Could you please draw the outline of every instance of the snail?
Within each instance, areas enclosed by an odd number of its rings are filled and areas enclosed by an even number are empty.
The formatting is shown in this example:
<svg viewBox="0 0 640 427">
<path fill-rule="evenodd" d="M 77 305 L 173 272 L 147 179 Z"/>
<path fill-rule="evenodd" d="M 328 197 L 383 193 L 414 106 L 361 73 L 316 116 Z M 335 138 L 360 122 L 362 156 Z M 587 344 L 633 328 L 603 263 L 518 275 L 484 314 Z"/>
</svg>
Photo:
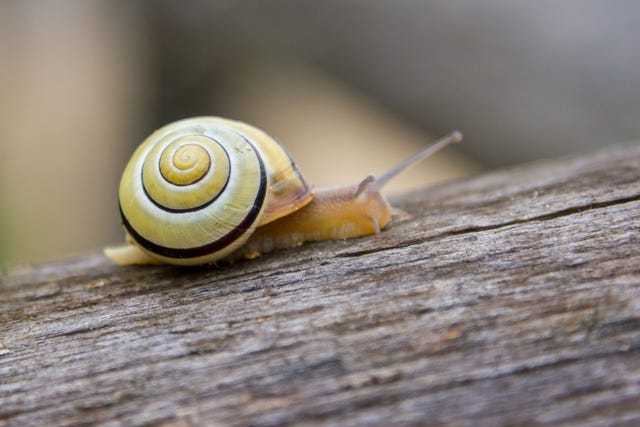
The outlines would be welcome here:
<svg viewBox="0 0 640 427">
<path fill-rule="evenodd" d="M 124 170 L 119 187 L 119 207 L 126 238 L 125 245 L 105 248 L 105 254 L 119 265 L 158 263 L 181 265 L 201 265 L 232 258 L 253 258 L 274 249 L 298 246 L 304 242 L 357 237 L 379 233 L 391 219 L 393 210 L 380 191 L 387 182 L 403 170 L 448 144 L 463 139 L 457 130 L 378 177 L 369 176 L 358 184 L 314 191 L 285 149 L 260 129 L 242 122 L 216 117 L 194 117 L 169 124 L 152 133 L 136 150 Z"/>
</svg>

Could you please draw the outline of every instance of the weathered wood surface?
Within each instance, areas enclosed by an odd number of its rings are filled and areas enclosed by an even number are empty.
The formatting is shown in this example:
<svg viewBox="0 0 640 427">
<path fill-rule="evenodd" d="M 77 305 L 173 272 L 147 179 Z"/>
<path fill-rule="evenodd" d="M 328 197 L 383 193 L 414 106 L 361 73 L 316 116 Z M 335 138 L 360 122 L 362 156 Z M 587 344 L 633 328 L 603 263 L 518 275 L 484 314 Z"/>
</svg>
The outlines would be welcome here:
<svg viewBox="0 0 640 427">
<path fill-rule="evenodd" d="M 0 295 L 0 425 L 144 424 L 181 425 L 400 425 L 423 424 L 472 425 L 640 425 L 640 146 L 614 149 L 579 159 L 552 161 L 502 171 L 408 195 L 399 202 L 413 217 L 398 221 L 380 236 L 349 241 L 312 244 L 219 269 L 188 270 L 165 267 L 118 268 L 98 253 L 48 265 L 12 269 L 3 274 Z"/>
</svg>

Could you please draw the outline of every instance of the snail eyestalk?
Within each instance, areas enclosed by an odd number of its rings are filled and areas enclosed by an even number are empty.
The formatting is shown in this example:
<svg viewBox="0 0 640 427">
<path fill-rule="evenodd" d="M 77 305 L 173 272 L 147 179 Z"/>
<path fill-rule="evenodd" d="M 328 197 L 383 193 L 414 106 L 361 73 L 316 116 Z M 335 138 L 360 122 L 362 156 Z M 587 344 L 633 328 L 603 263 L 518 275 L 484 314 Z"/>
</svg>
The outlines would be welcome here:
<svg viewBox="0 0 640 427">
<path fill-rule="evenodd" d="M 425 159 L 446 146 L 452 143 L 462 142 L 463 137 L 462 133 L 456 130 L 432 144 L 428 147 L 405 160 L 378 178 L 373 183 L 377 189 L 381 189 L 385 185 L 397 175 L 409 167 Z"/>
</svg>

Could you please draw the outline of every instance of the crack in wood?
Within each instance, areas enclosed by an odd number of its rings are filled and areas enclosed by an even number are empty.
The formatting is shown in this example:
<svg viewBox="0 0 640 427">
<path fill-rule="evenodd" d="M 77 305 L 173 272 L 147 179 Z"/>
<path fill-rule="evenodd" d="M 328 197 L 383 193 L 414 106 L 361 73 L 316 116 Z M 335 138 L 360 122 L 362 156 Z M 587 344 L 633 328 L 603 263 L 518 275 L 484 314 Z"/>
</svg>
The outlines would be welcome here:
<svg viewBox="0 0 640 427">
<path fill-rule="evenodd" d="M 474 234 L 479 232 L 497 230 L 506 227 L 540 221 L 547 221 L 584 212 L 591 210 L 601 209 L 631 202 L 640 201 L 640 194 L 603 202 L 591 203 L 587 205 L 575 206 L 559 210 L 553 212 L 524 219 L 519 219 L 483 226 L 471 226 L 444 232 L 426 237 L 398 242 L 391 246 L 379 246 L 374 248 L 349 252 L 342 252 L 335 255 L 338 258 L 353 258 L 412 246 L 431 241 L 436 241 L 446 237 L 468 234 Z M 403 223 L 410 223 L 412 220 L 404 220 Z M 401 229 L 400 223 L 395 226 Z"/>
</svg>

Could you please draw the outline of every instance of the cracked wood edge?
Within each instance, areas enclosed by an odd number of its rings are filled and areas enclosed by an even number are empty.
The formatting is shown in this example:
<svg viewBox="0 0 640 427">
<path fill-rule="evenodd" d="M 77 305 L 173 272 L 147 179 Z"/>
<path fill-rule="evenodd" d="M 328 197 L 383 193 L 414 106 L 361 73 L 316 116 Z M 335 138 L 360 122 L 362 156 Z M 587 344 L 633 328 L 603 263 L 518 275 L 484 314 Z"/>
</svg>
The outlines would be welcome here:
<svg viewBox="0 0 640 427">
<path fill-rule="evenodd" d="M 185 425 L 206 423 L 224 425 L 402 425 L 422 423 L 472 425 L 534 424 L 545 425 L 591 424 L 596 425 L 640 423 L 640 199 L 640 146 L 617 148 L 576 159 L 549 161 L 492 173 L 395 198 L 412 216 L 396 222 L 378 237 L 314 244 L 217 269 L 186 270 L 168 267 L 116 268 L 98 254 L 37 266 L 10 269 L 0 279 L 0 425 L 108 423 Z"/>
</svg>

